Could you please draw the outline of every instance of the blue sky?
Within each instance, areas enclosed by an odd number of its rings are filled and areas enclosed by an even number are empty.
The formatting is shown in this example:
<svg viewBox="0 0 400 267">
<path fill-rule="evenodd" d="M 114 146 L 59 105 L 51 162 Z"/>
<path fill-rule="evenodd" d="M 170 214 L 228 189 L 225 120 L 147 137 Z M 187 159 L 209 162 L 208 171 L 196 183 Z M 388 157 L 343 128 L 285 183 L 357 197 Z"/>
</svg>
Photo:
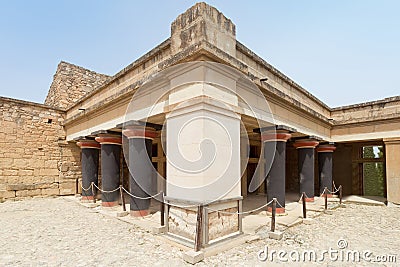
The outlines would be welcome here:
<svg viewBox="0 0 400 267">
<path fill-rule="evenodd" d="M 237 39 L 331 107 L 380 99 L 400 94 L 400 86 L 398 80 L 400 73 L 400 1 L 379 0 L 291 1 L 235 1 L 222 0 L 206 2 L 216 7 L 236 24 Z M 44 101 L 58 63 L 62 60 L 88 68 L 101 73 L 112 75 L 170 36 L 170 23 L 178 16 L 197 1 L 124 1 L 88 0 L 44 1 L 0 0 L 0 96 L 22 99 L 40 103 Z"/>
</svg>

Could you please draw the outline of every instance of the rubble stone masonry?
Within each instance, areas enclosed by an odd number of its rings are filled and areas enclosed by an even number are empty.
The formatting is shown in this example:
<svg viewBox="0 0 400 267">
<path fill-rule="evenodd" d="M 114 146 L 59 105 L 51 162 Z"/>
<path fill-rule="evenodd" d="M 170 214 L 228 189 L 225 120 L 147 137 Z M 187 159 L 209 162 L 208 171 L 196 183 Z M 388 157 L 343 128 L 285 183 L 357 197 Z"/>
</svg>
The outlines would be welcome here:
<svg viewBox="0 0 400 267">
<path fill-rule="evenodd" d="M 97 73 L 75 65 L 62 61 L 61 61 L 58 66 L 44 104 L 51 106 L 66 109 L 70 107 L 85 95 L 106 82 L 110 77 L 106 75 Z"/>
<path fill-rule="evenodd" d="M 65 134 L 62 125 L 65 115 L 64 111 L 44 105 L 18 100 L 0 97 L 0 200 L 12 198 L 20 198 L 39 195 L 62 195 L 75 193 L 75 179 L 80 177 L 80 158 L 79 148 L 74 144 L 65 142 Z"/>
</svg>

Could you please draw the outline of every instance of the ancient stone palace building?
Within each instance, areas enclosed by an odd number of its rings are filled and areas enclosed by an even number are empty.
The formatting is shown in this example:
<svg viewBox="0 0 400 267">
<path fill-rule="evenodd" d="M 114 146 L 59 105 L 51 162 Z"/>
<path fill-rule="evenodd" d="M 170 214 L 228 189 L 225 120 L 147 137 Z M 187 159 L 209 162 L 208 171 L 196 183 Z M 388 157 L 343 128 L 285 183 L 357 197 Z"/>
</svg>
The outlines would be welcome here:
<svg viewBox="0 0 400 267">
<path fill-rule="evenodd" d="M 120 192 L 114 190 L 121 185 L 138 198 L 131 198 L 130 207 L 132 216 L 147 215 L 150 203 L 148 196 L 171 204 L 166 211 L 169 231 L 188 240 L 194 240 L 194 229 L 191 225 L 181 226 L 178 219 L 185 215 L 188 220 L 195 219 L 199 204 L 208 207 L 203 213 L 204 220 L 214 222 L 206 225 L 205 243 L 240 230 L 242 202 L 249 194 L 266 194 L 266 202 L 276 196 L 279 202 L 278 212 L 285 213 L 285 194 L 306 192 L 308 202 L 327 188 L 332 192 L 338 184 L 343 186 L 344 194 L 384 196 L 390 204 L 400 204 L 400 96 L 337 108 L 329 107 L 250 50 L 236 39 L 235 25 L 219 11 L 204 3 L 198 3 L 181 15 L 171 25 L 171 36 L 163 42 L 113 76 L 104 75 L 64 62 L 59 64 L 44 104 L 33 103 L 9 98 L 0 98 L 0 199 L 11 199 L 41 195 L 65 195 L 81 193 L 83 199 L 93 199 L 92 183 L 105 191 L 101 196 L 103 206 L 117 205 Z M 76 187 L 76 179 L 86 190 Z M 225 215 L 212 210 L 225 210 Z"/>
</svg>

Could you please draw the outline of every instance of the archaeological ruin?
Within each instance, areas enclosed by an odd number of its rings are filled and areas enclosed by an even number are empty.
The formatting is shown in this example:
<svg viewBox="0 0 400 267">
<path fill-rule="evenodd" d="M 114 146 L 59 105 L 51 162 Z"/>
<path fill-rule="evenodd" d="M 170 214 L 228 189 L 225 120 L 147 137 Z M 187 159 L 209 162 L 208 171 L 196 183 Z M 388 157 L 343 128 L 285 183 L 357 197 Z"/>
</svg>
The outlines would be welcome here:
<svg viewBox="0 0 400 267">
<path fill-rule="evenodd" d="M 82 201 L 92 201 L 97 196 L 104 207 L 114 207 L 120 200 L 119 185 L 138 198 L 130 197 L 130 215 L 135 216 L 147 216 L 151 202 L 163 202 L 169 204 L 163 210 L 168 232 L 187 242 L 195 242 L 196 219 L 201 211 L 203 228 L 202 244 L 206 245 L 225 237 L 240 234 L 242 225 L 242 202 L 251 194 L 265 195 L 266 202 L 276 197 L 280 205 L 275 212 L 285 214 L 285 194 L 305 192 L 310 203 L 327 188 L 332 192 L 336 185 L 343 185 L 343 195 L 377 196 L 386 199 L 388 205 L 400 205 L 400 96 L 342 107 L 331 108 L 254 53 L 236 39 L 235 24 L 216 9 L 204 3 L 198 3 L 176 18 L 171 25 L 171 36 L 163 42 L 113 76 L 100 74 L 66 62 L 60 62 L 44 104 L 0 97 L 0 200 L 42 196 L 82 195 Z M 182 225 L 178 219 L 183 217 L 194 224 Z"/>
</svg>

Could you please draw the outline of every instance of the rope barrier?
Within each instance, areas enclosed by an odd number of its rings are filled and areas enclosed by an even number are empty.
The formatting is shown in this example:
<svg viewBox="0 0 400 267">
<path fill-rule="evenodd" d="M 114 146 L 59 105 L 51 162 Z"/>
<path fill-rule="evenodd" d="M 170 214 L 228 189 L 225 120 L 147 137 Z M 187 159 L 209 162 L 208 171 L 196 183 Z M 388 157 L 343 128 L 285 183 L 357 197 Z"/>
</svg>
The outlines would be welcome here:
<svg viewBox="0 0 400 267">
<path fill-rule="evenodd" d="M 337 188 L 334 181 L 333 182 L 333 187 L 335 191 L 338 190 L 340 189 L 338 188 Z M 341 186 L 342 185 L 338 186 L 341 187 Z"/>
<path fill-rule="evenodd" d="M 240 212 L 230 212 L 219 210 L 214 210 L 207 207 L 203 207 L 206 209 L 213 212 L 216 212 L 224 214 L 233 214 L 231 215 L 249 214 L 261 209 L 267 206 L 273 202 L 273 200 L 271 200 L 271 201 L 260 207 L 250 211 Z"/>
<path fill-rule="evenodd" d="M 81 185 L 81 189 L 85 191 L 86 192 L 90 190 L 91 188 L 91 183 L 87 189 L 84 188 L 82 184 Z"/>
<path fill-rule="evenodd" d="M 100 189 L 97 185 L 92 182 L 92 183 L 94 186 L 95 187 L 100 191 L 103 193 L 112 193 L 117 191 L 121 188 L 117 187 L 116 189 L 112 190 L 104 190 Z"/>
<path fill-rule="evenodd" d="M 161 191 L 158 193 L 152 196 L 144 197 L 142 197 L 136 196 L 132 194 L 123 187 L 121 188 L 130 196 L 134 198 L 139 199 L 145 200 L 154 198 L 162 193 L 164 192 L 162 191 Z"/>
<path fill-rule="evenodd" d="M 100 189 L 97 185 L 92 182 L 88 188 L 87 189 L 85 188 L 81 185 L 82 190 L 87 191 L 91 190 L 93 183 L 93 186 L 97 188 L 97 189 L 103 193 L 112 193 L 117 191 L 120 190 L 120 187 L 129 195 L 134 198 L 146 200 L 144 199 L 150 199 L 155 197 L 159 195 L 164 192 L 161 191 L 158 193 L 152 196 L 146 197 L 142 197 L 136 196 L 132 194 L 123 187 L 121 186 L 113 190 L 104 190 Z"/>
<path fill-rule="evenodd" d="M 120 186 L 113 190 L 103 190 L 98 187 L 93 181 L 88 188 L 84 188 L 81 181 L 81 186 L 82 190 L 86 191 L 93 190 L 95 186 L 96 188 L 103 193 L 112 193 L 122 189 L 124 191 L 130 196 L 137 199 L 147 200 L 148 199 L 154 198 L 162 193 L 163 194 L 162 198 L 164 199 L 164 193 L 165 192 L 161 191 L 153 196 L 143 197 L 136 196 L 132 194 L 122 186 Z M 240 215 L 250 214 L 259 210 L 271 204 L 275 200 L 272 200 L 262 206 L 252 210 L 243 212 L 229 212 L 221 210 L 215 210 L 208 207 L 203 208 L 209 210 L 207 211 L 215 212 L 223 214 Z M 333 183 L 334 191 L 330 191 L 329 189 L 325 188 L 321 195 L 321 197 L 327 191 L 332 194 L 339 192 L 342 187 L 340 184 L 339 188 L 336 188 L 334 181 Z M 184 208 L 197 207 L 200 205 L 191 205 L 189 206 L 172 204 L 170 203 L 166 203 L 170 206 L 180 208 Z M 288 209 L 281 204 L 277 199 L 276 202 L 280 208 L 285 208 L 286 211 L 292 211 L 296 209 L 297 205 L 293 209 Z M 297 203 L 298 205 L 303 197 L 301 195 Z M 304 193 L 305 197 L 309 198 L 306 193 Z M 184 217 L 178 216 L 182 219 Z M 294 223 L 297 219 L 293 221 Z M 143 216 L 140 217 L 144 218 Z"/>
<path fill-rule="evenodd" d="M 280 208 L 285 208 L 285 211 L 292 211 L 296 209 L 297 207 L 297 205 L 293 208 L 292 209 L 288 209 L 285 204 L 285 207 L 283 207 L 281 203 L 277 200 L 277 203 Z M 296 202 L 292 202 L 295 203 L 300 204 L 300 202 L 302 198 L 302 196 L 300 196 L 299 200 Z"/>
<path fill-rule="evenodd" d="M 340 185 L 338 189 L 337 187 L 336 190 L 332 191 L 330 191 L 329 189 L 325 189 L 329 192 L 327 193 L 334 194 L 336 193 L 339 192 L 340 188 Z"/>
</svg>

